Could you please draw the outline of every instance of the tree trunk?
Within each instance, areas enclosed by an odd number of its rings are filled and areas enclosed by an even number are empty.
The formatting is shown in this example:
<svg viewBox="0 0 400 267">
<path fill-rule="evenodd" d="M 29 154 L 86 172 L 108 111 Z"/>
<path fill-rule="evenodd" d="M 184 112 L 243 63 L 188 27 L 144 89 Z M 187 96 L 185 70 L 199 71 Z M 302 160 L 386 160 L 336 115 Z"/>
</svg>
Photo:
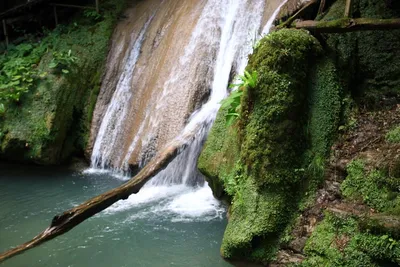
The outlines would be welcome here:
<svg viewBox="0 0 400 267">
<path fill-rule="evenodd" d="M 323 13 L 324 12 L 326 0 L 321 0 L 318 12 L 318 15 Z"/>
<path fill-rule="evenodd" d="M 345 11 L 344 16 L 345 18 L 349 18 L 351 10 L 352 1 L 350 0 L 346 0 Z"/>
<path fill-rule="evenodd" d="M 340 33 L 357 31 L 378 30 L 387 30 L 400 29 L 400 19 L 373 19 L 363 18 L 353 19 L 346 18 L 330 21 L 305 21 L 297 22 L 295 26 L 298 29 L 305 29 L 311 31 L 322 33 Z"/>
<path fill-rule="evenodd" d="M 0 254 L 0 263 L 7 259 L 22 253 L 43 243 L 67 232 L 87 219 L 96 214 L 104 210 L 119 200 L 126 199 L 132 194 L 136 194 L 144 185 L 148 181 L 162 170 L 166 168 L 171 161 L 180 153 L 181 149 L 185 147 L 193 140 L 195 131 L 175 140 L 169 144 L 154 157 L 137 175 L 124 184 L 118 187 L 91 199 L 81 204 L 54 217 L 49 227 L 31 240 L 10 250 Z"/>
</svg>

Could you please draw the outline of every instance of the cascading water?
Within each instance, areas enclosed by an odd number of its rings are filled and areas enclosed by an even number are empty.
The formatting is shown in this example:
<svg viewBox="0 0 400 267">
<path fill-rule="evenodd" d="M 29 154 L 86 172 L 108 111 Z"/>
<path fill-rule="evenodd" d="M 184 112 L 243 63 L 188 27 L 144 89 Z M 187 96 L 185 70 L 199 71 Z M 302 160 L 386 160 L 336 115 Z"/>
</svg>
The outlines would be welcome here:
<svg viewBox="0 0 400 267">
<path fill-rule="evenodd" d="M 92 155 L 92 168 L 111 168 L 126 175 L 134 157 L 140 169 L 156 152 L 163 140 L 158 136 L 162 135 L 171 136 L 170 127 L 177 138 L 182 138 L 193 132 L 195 136 L 180 154 L 162 171 L 141 189 L 140 194 L 132 195 L 127 201 L 120 201 L 106 211 L 110 212 L 164 199 L 158 206 L 152 207 L 143 213 L 175 212 L 185 217 L 195 217 L 206 214 L 219 217 L 222 212 L 218 202 L 213 199 L 211 191 L 204 183 L 204 179 L 198 171 L 196 165 L 203 143 L 216 116 L 222 99 L 226 98 L 228 85 L 233 73 L 242 73 L 247 63 L 247 57 L 251 52 L 255 34 L 261 31 L 267 33 L 274 20 L 270 20 L 262 30 L 262 25 L 265 9 L 265 0 L 207 0 L 192 9 L 200 11 L 198 16 L 192 15 L 197 21 L 184 48 L 166 77 L 158 85 L 160 89 L 149 93 L 149 101 L 146 105 L 140 121 L 135 123 L 134 136 L 130 137 L 129 145 L 121 145 L 121 138 L 128 136 L 126 128 L 132 127 L 124 122 L 129 121 L 131 100 L 137 94 L 133 80 L 135 68 L 146 68 L 137 66 L 141 50 L 145 44 L 146 32 L 153 22 L 154 16 L 157 17 L 157 11 L 149 16 L 139 34 L 135 36 L 114 93 L 102 120 L 94 145 Z M 184 105 L 195 98 L 191 90 L 202 86 L 200 93 L 210 91 L 208 101 L 199 108 L 186 120 L 176 119 L 167 112 L 175 112 L 177 107 L 183 106 L 187 111 L 178 115 L 186 117 L 192 111 Z M 161 29 L 165 32 L 175 22 L 171 21 Z M 152 42 L 162 43 L 160 33 L 157 40 Z M 191 109 L 198 107 L 200 103 L 195 103 Z M 195 205 L 201 200 L 201 205 Z"/>
<path fill-rule="evenodd" d="M 126 65 L 119 79 L 116 90 L 113 96 L 113 100 L 109 105 L 105 116 L 102 122 L 96 142 L 94 147 L 92 156 L 91 158 L 93 166 L 105 169 L 110 165 L 110 161 L 109 157 L 111 149 L 114 147 L 118 139 L 118 129 L 123 127 L 122 124 L 128 115 L 126 106 L 129 105 L 129 101 L 133 94 L 131 90 L 132 74 L 135 68 L 140 52 L 144 37 L 150 23 L 155 15 L 153 14 L 144 25 L 139 34 L 133 41 L 132 48 L 126 61 Z M 108 138 L 104 138 L 106 134 Z"/>
</svg>

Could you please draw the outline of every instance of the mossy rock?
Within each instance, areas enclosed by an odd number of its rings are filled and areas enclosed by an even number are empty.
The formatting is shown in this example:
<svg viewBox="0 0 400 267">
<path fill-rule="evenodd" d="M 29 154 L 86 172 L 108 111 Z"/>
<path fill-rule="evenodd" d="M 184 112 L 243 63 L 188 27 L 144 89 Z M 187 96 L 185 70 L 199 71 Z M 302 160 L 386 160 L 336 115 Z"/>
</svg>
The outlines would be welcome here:
<svg viewBox="0 0 400 267">
<path fill-rule="evenodd" d="M 235 127 L 227 127 L 225 117 L 227 113 L 227 109 L 221 109 L 218 113 L 217 117 L 210 132 L 208 139 L 204 146 L 198 161 L 198 169 L 204 174 L 207 181 L 213 192 L 214 196 L 220 199 L 225 195 L 224 190 L 230 195 L 234 195 L 235 191 L 235 184 L 228 182 L 234 180 L 235 172 L 235 163 L 239 160 L 240 152 L 240 144 L 238 138 L 238 134 Z"/>
<path fill-rule="evenodd" d="M 246 168 L 246 175 L 252 176 L 259 186 L 268 185 L 293 185 L 300 179 L 295 170 L 301 168 L 301 155 L 306 147 L 305 137 L 303 127 L 307 119 L 307 95 L 308 91 L 307 80 L 309 76 L 309 72 L 314 60 L 321 52 L 319 44 L 315 38 L 305 31 L 284 29 L 273 33 L 261 40 L 258 47 L 250 57 L 248 71 L 257 71 L 259 77 L 258 84 L 255 88 L 249 88 L 243 99 L 243 107 L 244 119 L 242 153 L 241 159 Z"/>
<path fill-rule="evenodd" d="M 240 121 L 229 128 L 225 122 L 226 110 L 221 109 L 199 160 L 199 168 L 208 178 L 216 195 L 222 186 L 227 194 L 232 198 L 229 221 L 221 247 L 221 253 L 224 258 L 245 260 L 266 263 L 272 260 L 279 246 L 281 235 L 297 207 L 297 201 L 302 196 L 298 187 L 303 175 L 303 155 L 308 147 L 307 138 L 304 128 L 308 119 L 308 95 L 310 90 L 308 80 L 311 76 L 309 71 L 322 50 L 315 38 L 305 31 L 286 29 L 273 33 L 262 39 L 249 59 L 248 72 L 258 72 L 258 84 L 253 88 L 247 88 L 242 99 Z"/>
<path fill-rule="evenodd" d="M 0 119 L 0 133 L 5 136 L 0 141 L 0 158 L 8 160 L 31 162 L 42 164 L 57 164 L 67 159 L 74 154 L 82 155 L 88 138 L 91 118 L 95 101 L 96 101 L 110 38 L 118 15 L 122 10 L 125 0 L 106 1 L 102 7 L 103 20 L 95 22 L 88 18 L 82 13 L 78 13 L 70 25 L 60 25 L 53 31 L 43 38 L 41 45 L 46 45 L 48 50 L 43 55 L 37 68 L 42 72 L 48 72 L 47 76 L 37 81 L 29 93 L 23 96 L 18 104 L 11 103 L 7 106 L 6 113 Z M 69 68 L 69 73 L 64 74 L 49 68 L 49 64 L 52 60 L 54 51 L 63 52 L 71 50 L 78 62 Z M 33 49 L 32 53 L 38 53 L 39 48 L 45 51 L 39 46 Z"/>
</svg>

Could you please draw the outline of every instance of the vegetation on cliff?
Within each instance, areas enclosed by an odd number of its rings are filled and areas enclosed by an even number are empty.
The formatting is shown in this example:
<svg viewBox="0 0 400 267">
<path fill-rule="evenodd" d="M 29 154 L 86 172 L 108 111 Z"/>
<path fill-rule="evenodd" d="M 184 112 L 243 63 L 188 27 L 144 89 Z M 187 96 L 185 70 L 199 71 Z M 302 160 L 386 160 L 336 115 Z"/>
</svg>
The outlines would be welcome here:
<svg viewBox="0 0 400 267">
<path fill-rule="evenodd" d="M 75 15 L 69 24 L 59 25 L 53 30 L 44 32 L 43 37 L 32 37 L 31 40 L 10 48 L 5 54 L 0 56 L 1 67 L 0 72 L 0 157 L 9 160 L 15 160 L 33 162 L 44 164 L 54 164 L 64 160 L 73 153 L 80 153 L 84 148 L 92 113 L 99 89 L 101 77 L 108 47 L 108 41 L 111 35 L 117 16 L 121 12 L 124 1 L 107 1 L 102 5 L 101 16 L 94 17 L 91 13 L 83 12 Z"/>
</svg>

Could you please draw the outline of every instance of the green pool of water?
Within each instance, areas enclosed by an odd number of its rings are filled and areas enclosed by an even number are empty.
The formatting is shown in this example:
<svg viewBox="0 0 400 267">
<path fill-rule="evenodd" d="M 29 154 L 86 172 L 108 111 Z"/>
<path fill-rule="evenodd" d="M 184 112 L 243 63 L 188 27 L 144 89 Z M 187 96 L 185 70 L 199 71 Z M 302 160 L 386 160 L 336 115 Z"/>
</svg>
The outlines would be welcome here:
<svg viewBox="0 0 400 267">
<path fill-rule="evenodd" d="M 142 193 L 120 202 L 88 220 L 69 232 L 55 239 L 3 263 L 1 267 L 61 266 L 70 267 L 87 266 L 105 267 L 144 266 L 232 266 L 220 258 L 219 249 L 226 223 L 224 206 L 213 198 L 208 187 L 193 188 L 182 186 L 145 187 Z M 63 169 L 46 168 L 15 165 L 0 165 L 0 250 L 3 251 L 30 239 L 48 226 L 53 216 L 93 196 L 120 185 L 123 181 L 106 174 L 84 174 Z"/>
</svg>

